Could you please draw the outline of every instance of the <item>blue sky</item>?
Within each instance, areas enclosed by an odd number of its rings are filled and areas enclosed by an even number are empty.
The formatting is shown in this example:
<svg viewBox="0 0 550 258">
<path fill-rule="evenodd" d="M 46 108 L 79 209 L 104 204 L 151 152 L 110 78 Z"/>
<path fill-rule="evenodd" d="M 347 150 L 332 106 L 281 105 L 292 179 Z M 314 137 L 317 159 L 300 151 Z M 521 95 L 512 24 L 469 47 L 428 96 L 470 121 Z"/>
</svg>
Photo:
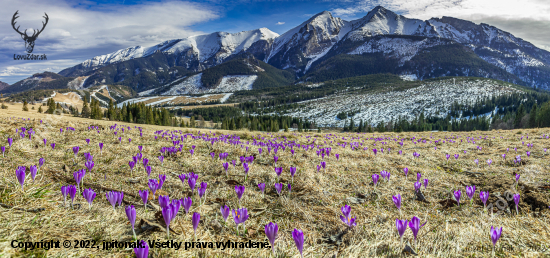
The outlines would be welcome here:
<svg viewBox="0 0 550 258">
<path fill-rule="evenodd" d="M 236 32 L 264 27 L 281 34 L 303 22 L 313 15 L 325 10 L 331 11 L 334 16 L 347 20 L 352 20 L 363 16 L 374 7 L 379 5 L 410 18 L 428 19 L 434 17 L 449 16 L 470 20 L 477 23 L 484 22 L 510 32 L 546 50 L 550 50 L 550 1 L 546 0 L 395 0 L 322 0 L 318 1 L 254 0 L 238 0 L 232 1 L 212 0 L 206 1 L 190 0 L 186 1 L 170 0 L 155 1 L 119 0 L 80 1 L 74 0 L 0 0 L 0 49 L 0 80 L 12 84 L 35 73 L 46 71 L 56 72 L 80 63 L 95 56 L 109 53 L 124 48 L 138 45 L 151 46 L 166 40 L 219 31 Z M 14 32 L 10 24 L 12 14 L 18 10 L 20 17 L 17 22 L 21 29 L 41 27 L 44 12 L 48 13 L 50 20 L 46 28 L 36 41 L 35 54 L 47 54 L 48 61 L 27 61 L 13 60 L 13 54 L 25 54 L 24 43 L 20 36 Z"/>
</svg>

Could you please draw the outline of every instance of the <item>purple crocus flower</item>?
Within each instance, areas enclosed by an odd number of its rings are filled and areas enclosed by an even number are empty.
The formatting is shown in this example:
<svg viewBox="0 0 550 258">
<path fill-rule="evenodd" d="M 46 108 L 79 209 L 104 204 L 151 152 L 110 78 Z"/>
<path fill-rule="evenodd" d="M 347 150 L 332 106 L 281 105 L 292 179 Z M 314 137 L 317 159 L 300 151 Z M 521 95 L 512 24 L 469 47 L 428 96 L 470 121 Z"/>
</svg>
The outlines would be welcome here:
<svg viewBox="0 0 550 258">
<path fill-rule="evenodd" d="M 275 246 L 274 244 L 277 237 L 278 231 L 278 225 L 275 223 L 271 222 L 265 225 L 265 233 L 271 245 L 273 253 L 274 256 L 275 254 Z"/>
<path fill-rule="evenodd" d="M 292 233 L 292 236 L 296 245 L 297 248 L 300 253 L 302 258 L 303 258 L 303 254 L 304 236 L 302 230 L 296 229 L 294 229 Z"/>
<path fill-rule="evenodd" d="M 4 155 L 6 148 L 5 146 L 1 146 L 0 149 L 0 151 L 2 151 L 3 158 L 4 156 Z"/>
<path fill-rule="evenodd" d="M 119 195 L 119 193 L 114 191 L 111 191 L 106 193 L 106 197 L 109 202 L 113 207 L 114 212 L 115 211 L 115 207 L 118 201 Z"/>
<path fill-rule="evenodd" d="M 379 179 L 379 175 L 378 174 L 374 174 L 373 173 L 372 178 L 374 185 L 375 188 L 377 184 Z"/>
<path fill-rule="evenodd" d="M 259 183 L 258 186 L 260 190 L 262 193 L 262 198 L 265 190 L 265 183 Z"/>
<path fill-rule="evenodd" d="M 201 182 L 200 187 L 198 189 L 199 198 L 203 199 L 202 198 L 205 194 L 207 186 L 207 183 L 205 182 Z"/>
<path fill-rule="evenodd" d="M 454 154 L 455 160 L 457 160 L 459 156 L 459 154 Z"/>
<path fill-rule="evenodd" d="M 488 191 L 484 192 L 485 191 L 480 191 L 480 195 L 479 193 L 480 198 L 482 201 L 484 205 L 485 210 L 486 208 L 486 203 L 488 199 L 489 195 L 489 192 Z"/>
<path fill-rule="evenodd" d="M 66 198 L 69 192 L 68 191 L 68 186 L 61 186 L 61 190 L 64 200 L 64 205 L 66 208 Z"/>
<path fill-rule="evenodd" d="M 237 195 L 239 203 L 239 207 L 240 205 L 240 201 L 245 190 L 245 186 L 241 186 L 237 185 L 235 187 L 235 191 Z"/>
<path fill-rule="evenodd" d="M 188 198 L 184 198 L 183 202 L 183 206 L 186 213 L 186 214 L 188 213 L 190 208 L 192 205 L 192 198 L 190 197 L 186 197 Z"/>
<path fill-rule="evenodd" d="M 151 191 L 153 195 L 154 198 L 156 192 L 158 188 L 158 181 L 153 179 L 150 179 L 148 183 L 148 186 Z"/>
<path fill-rule="evenodd" d="M 282 190 L 283 184 L 281 183 L 275 183 L 275 187 L 278 194 L 280 195 Z"/>
<path fill-rule="evenodd" d="M 133 205 L 129 205 L 131 206 L 127 206 L 125 210 L 127 217 L 130 222 L 132 227 L 132 231 L 134 235 L 134 238 L 137 238 L 135 232 L 134 228 L 136 216 L 136 211 Z"/>
<path fill-rule="evenodd" d="M 405 233 L 407 226 L 407 220 L 402 220 L 396 219 L 396 227 L 400 236 L 400 241 L 402 246 L 403 237 L 404 232 Z"/>
<path fill-rule="evenodd" d="M 520 194 L 514 194 L 513 197 L 513 199 L 515 203 L 516 210 L 516 214 L 519 214 L 518 207 L 520 199 Z"/>
<path fill-rule="evenodd" d="M 139 145 L 141 146 L 138 146 L 138 149 L 141 154 L 143 147 L 144 146 Z"/>
<path fill-rule="evenodd" d="M 516 184 L 519 184 L 520 174 L 517 174 L 517 172 L 515 176 Z"/>
<path fill-rule="evenodd" d="M 149 161 L 147 158 L 143 158 L 142 162 L 144 169 L 146 167 Z"/>
<path fill-rule="evenodd" d="M 491 239 L 493 243 L 493 253 L 496 244 L 500 237 L 502 232 L 502 227 L 499 229 L 494 229 L 492 225 L 490 232 L 491 236 Z"/>
<path fill-rule="evenodd" d="M 337 159 L 338 162 L 340 155 L 339 154 L 335 154 L 335 156 Z"/>
<path fill-rule="evenodd" d="M 428 185 L 429 180 L 428 179 L 424 179 L 424 183 L 425 191 Z"/>
<path fill-rule="evenodd" d="M 419 181 L 416 181 L 414 184 L 415 192 L 418 192 L 420 189 L 422 185 Z"/>
<path fill-rule="evenodd" d="M 473 198 L 476 190 L 476 186 L 475 185 L 473 186 L 467 186 L 466 189 L 466 193 L 471 202 L 474 200 L 472 200 Z"/>
<path fill-rule="evenodd" d="M 131 172 L 132 172 L 135 165 L 135 162 L 133 161 L 129 161 L 129 166 L 131 170 Z"/>
<path fill-rule="evenodd" d="M 175 217 L 175 213 L 174 212 L 175 208 L 173 204 L 170 204 L 168 205 L 162 209 L 162 213 L 164 221 L 166 225 L 167 235 L 169 238 L 169 227 L 170 223 L 173 219 Z"/>
<path fill-rule="evenodd" d="M 492 161 L 491 159 L 488 159 L 487 162 L 489 166 L 491 165 Z"/>
<path fill-rule="evenodd" d="M 84 176 L 85 171 L 84 173 L 81 171 L 77 171 L 73 173 L 73 176 L 76 183 L 77 187 L 79 187 L 80 183 Z"/>
<path fill-rule="evenodd" d="M 194 231 L 195 238 L 196 240 L 196 230 L 200 221 L 200 214 L 197 212 L 195 212 L 192 216 L 192 223 Z"/>
<path fill-rule="evenodd" d="M 8 138 L 8 144 L 11 149 L 13 143 L 13 139 L 12 138 Z"/>
<path fill-rule="evenodd" d="M 56 149 L 55 148 L 55 143 L 52 143 L 51 146 L 52 150 Z"/>
<path fill-rule="evenodd" d="M 136 256 L 136 258 L 148 258 L 149 251 L 149 247 L 146 241 L 142 240 L 141 239 L 139 246 L 141 247 L 138 247 L 134 248 L 134 252 Z"/>
<path fill-rule="evenodd" d="M 141 198 L 145 208 L 146 210 L 146 207 L 148 199 L 149 191 L 147 190 L 139 190 L 139 195 Z"/>
<path fill-rule="evenodd" d="M 159 179 L 158 183 L 159 181 L 158 189 L 161 189 L 163 185 L 163 184 L 166 180 L 166 175 L 162 174 L 160 176 L 159 174 Z"/>
<path fill-rule="evenodd" d="M 402 199 L 400 194 L 396 194 L 398 195 L 392 196 L 394 204 L 395 204 L 401 215 L 401 209 L 400 209 L 401 207 Z"/>
<path fill-rule="evenodd" d="M 16 176 L 21 186 L 22 191 L 23 189 L 23 187 L 26 175 L 25 170 L 26 172 L 26 167 L 22 166 L 19 166 L 16 170 Z"/>
<path fill-rule="evenodd" d="M 85 140 L 87 143 L 88 146 L 90 142 L 90 139 L 85 139 Z"/>
<path fill-rule="evenodd" d="M 275 167 L 274 169 L 276 174 L 277 174 L 278 180 L 279 182 L 280 176 L 282 174 L 283 168 L 281 167 Z"/>
<path fill-rule="evenodd" d="M 146 170 L 148 177 L 149 179 L 151 172 L 152 168 L 150 167 L 152 166 L 146 166 L 145 170 Z"/>
<path fill-rule="evenodd" d="M 460 205 L 461 191 L 460 189 L 456 191 L 455 190 L 454 195 L 455 199 L 457 202 L 458 206 Z"/>
<path fill-rule="evenodd" d="M 274 156 L 274 164 L 275 166 L 278 160 L 278 156 Z"/>
<path fill-rule="evenodd" d="M 76 146 L 72 148 L 73 150 L 73 152 L 76 160 L 77 156 L 77 155 L 79 151 L 80 147 L 78 146 Z"/>
<path fill-rule="evenodd" d="M 414 216 L 409 223 L 409 227 L 413 233 L 413 235 L 416 243 L 417 239 L 417 236 L 420 228 L 424 226 L 427 222 L 427 220 L 424 224 L 420 225 L 420 220 L 418 217 Z"/>
<path fill-rule="evenodd" d="M 191 175 L 188 179 L 188 184 L 193 194 L 195 187 L 196 183 L 196 179 L 195 177 L 191 177 Z"/>
<path fill-rule="evenodd" d="M 77 187 L 73 185 L 69 185 L 68 188 L 68 192 L 71 198 L 71 207 L 73 207 L 74 199 L 76 195 L 77 189 Z"/>
<path fill-rule="evenodd" d="M 183 184 L 183 188 L 185 188 L 185 186 L 186 174 L 180 174 L 178 177 L 182 183 Z"/>
<path fill-rule="evenodd" d="M 88 172 L 91 172 L 95 164 L 93 161 L 87 161 L 86 160 L 85 165 L 88 170 Z"/>
<path fill-rule="evenodd" d="M 82 194 L 85 199 L 88 202 L 89 206 L 90 211 L 91 209 L 92 203 L 96 196 L 96 193 L 92 190 L 94 189 L 88 188 L 90 189 L 84 189 Z"/>
<path fill-rule="evenodd" d="M 477 165 L 479 166 L 479 161 L 480 160 L 476 159 L 474 161 L 476 164 Z"/>
<path fill-rule="evenodd" d="M 34 166 L 30 166 L 29 168 L 33 182 L 34 183 L 36 175 L 38 170 L 36 166 L 37 165 L 32 165 Z"/>
<path fill-rule="evenodd" d="M 168 195 L 164 195 L 166 196 L 159 195 L 158 199 L 159 203 L 159 205 L 161 208 L 165 208 L 168 204 L 170 204 L 169 196 Z"/>
<path fill-rule="evenodd" d="M 407 179 L 409 169 L 406 167 L 403 169 L 406 176 Z"/>
<path fill-rule="evenodd" d="M 422 175 L 420 174 L 422 173 L 417 173 L 417 181 L 420 181 Z"/>
<path fill-rule="evenodd" d="M 226 173 L 226 176 L 228 176 L 228 171 L 229 163 L 226 162 L 222 164 L 223 167 Z"/>
<path fill-rule="evenodd" d="M 227 218 L 228 218 L 230 212 L 230 208 L 226 205 L 225 205 L 221 207 L 220 206 L 220 210 L 225 223 L 227 222 Z"/>
<path fill-rule="evenodd" d="M 159 161 L 161 162 L 161 167 L 163 164 L 164 157 L 162 156 L 158 156 Z"/>
</svg>

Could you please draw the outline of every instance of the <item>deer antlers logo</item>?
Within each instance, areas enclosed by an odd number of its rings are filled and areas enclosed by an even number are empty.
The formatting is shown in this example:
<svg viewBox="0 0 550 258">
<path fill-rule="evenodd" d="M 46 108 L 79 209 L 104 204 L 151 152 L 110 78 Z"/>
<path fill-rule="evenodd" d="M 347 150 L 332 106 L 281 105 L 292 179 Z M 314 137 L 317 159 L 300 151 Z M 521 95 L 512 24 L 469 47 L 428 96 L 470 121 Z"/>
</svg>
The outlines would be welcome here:
<svg viewBox="0 0 550 258">
<path fill-rule="evenodd" d="M 33 33 L 31 36 L 27 35 L 27 31 L 26 29 L 23 33 L 19 31 L 19 25 L 16 29 L 16 26 L 15 28 L 16 22 L 15 20 L 20 16 L 16 16 L 18 15 L 18 11 L 16 11 L 13 16 L 12 19 L 11 23 L 14 30 L 20 34 L 22 38 L 25 42 L 26 51 L 29 53 L 32 53 L 34 48 L 35 42 L 35 41 L 40 34 L 45 28 L 48 22 L 49 18 L 47 14 L 45 12 L 45 16 L 42 17 L 45 18 L 45 22 L 41 22 L 43 23 L 43 27 L 39 30 L 33 29 Z"/>
</svg>

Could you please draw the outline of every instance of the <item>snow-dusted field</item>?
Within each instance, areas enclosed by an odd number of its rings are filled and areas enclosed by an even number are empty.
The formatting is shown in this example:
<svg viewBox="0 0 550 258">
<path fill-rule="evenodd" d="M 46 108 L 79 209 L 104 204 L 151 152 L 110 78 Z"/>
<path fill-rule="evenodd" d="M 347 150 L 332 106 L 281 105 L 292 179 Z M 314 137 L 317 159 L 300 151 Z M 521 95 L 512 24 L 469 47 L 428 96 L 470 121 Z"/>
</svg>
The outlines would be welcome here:
<svg viewBox="0 0 550 258">
<path fill-rule="evenodd" d="M 241 90 L 251 90 L 253 84 L 258 77 L 257 75 L 236 75 L 224 76 L 218 86 L 214 88 L 209 88 L 203 87 L 201 81 L 202 73 L 191 76 L 184 80 L 180 83 L 173 86 L 167 91 L 161 94 L 165 96 L 172 95 L 195 94 L 218 93 L 229 92 L 233 92 Z"/>
<path fill-rule="evenodd" d="M 146 106 L 159 105 L 163 105 L 165 104 L 178 106 L 179 105 L 184 105 L 194 103 L 200 104 L 214 101 L 218 100 L 223 103 L 234 93 L 226 93 L 224 94 L 208 94 L 200 96 L 154 96 L 133 98 L 117 104 L 118 107 L 122 107 L 124 104 L 144 102 Z"/>
<path fill-rule="evenodd" d="M 426 83 L 418 87 L 401 91 L 393 91 L 389 89 L 383 92 L 369 94 L 365 93 L 360 94 L 352 91 L 341 93 L 318 99 L 301 102 L 304 107 L 285 113 L 285 115 L 304 118 L 315 122 L 320 126 L 344 126 L 344 121 L 336 117 L 338 113 L 343 112 L 360 111 L 352 117 L 358 123 L 360 119 L 375 125 L 382 122 L 396 121 L 400 116 L 410 121 L 423 112 L 427 116 L 445 117 L 454 101 L 463 104 L 472 104 L 477 100 L 521 91 L 500 85 L 488 80 L 464 81 L 457 81 L 454 83 L 452 79 Z"/>
</svg>

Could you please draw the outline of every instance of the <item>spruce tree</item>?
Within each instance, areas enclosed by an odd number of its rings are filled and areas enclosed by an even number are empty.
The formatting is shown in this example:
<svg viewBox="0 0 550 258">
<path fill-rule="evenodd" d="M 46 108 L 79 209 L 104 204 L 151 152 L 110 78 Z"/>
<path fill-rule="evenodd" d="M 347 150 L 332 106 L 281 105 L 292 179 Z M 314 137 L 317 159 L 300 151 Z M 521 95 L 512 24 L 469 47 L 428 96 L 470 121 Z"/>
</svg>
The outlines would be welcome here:
<svg viewBox="0 0 550 258">
<path fill-rule="evenodd" d="M 90 113 L 91 111 L 88 105 L 87 99 L 85 98 L 84 97 L 84 102 L 81 114 L 81 117 L 85 118 L 89 118 L 90 117 Z"/>
<path fill-rule="evenodd" d="M 521 125 L 521 121 L 523 117 L 525 114 L 525 109 L 523 105 L 524 104 L 520 104 L 517 111 L 516 110 L 516 115 L 514 121 L 514 128 L 518 129 Z"/>
<path fill-rule="evenodd" d="M 530 128 L 534 128 L 537 127 L 537 123 L 536 119 L 537 115 L 537 104 L 535 103 L 532 108 L 530 113 L 529 114 L 529 126 Z"/>
<path fill-rule="evenodd" d="M 38 113 L 42 113 L 43 112 L 42 107 L 43 106 L 39 106 L 38 111 Z"/>
<path fill-rule="evenodd" d="M 23 106 L 22 110 L 25 111 L 29 111 L 28 106 L 28 104 L 26 100 L 23 102 Z"/>
</svg>

